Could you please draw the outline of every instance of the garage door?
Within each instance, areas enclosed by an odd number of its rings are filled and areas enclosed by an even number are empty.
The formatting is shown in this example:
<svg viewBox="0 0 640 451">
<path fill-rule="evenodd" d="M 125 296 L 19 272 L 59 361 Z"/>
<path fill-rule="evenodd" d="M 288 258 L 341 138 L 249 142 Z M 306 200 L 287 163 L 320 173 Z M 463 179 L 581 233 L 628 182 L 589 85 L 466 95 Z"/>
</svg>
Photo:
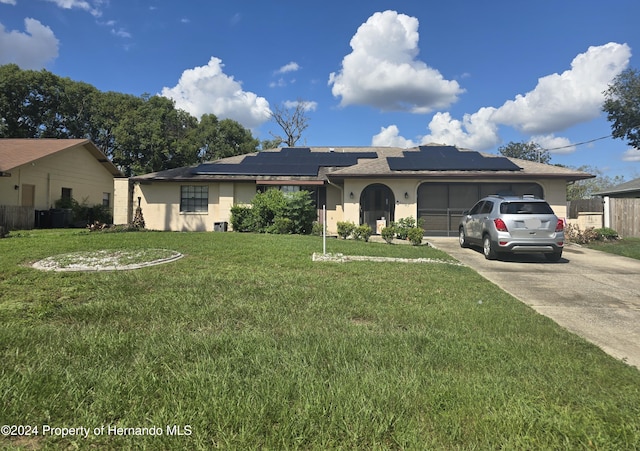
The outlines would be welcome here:
<svg viewBox="0 0 640 451">
<path fill-rule="evenodd" d="M 418 216 L 423 222 L 423 227 L 427 235 L 442 236 L 456 236 L 458 224 L 463 212 L 469 209 L 482 197 L 492 194 L 515 195 L 532 195 L 542 198 L 544 193 L 541 186 L 535 183 L 439 183 L 425 182 L 418 187 Z"/>
</svg>

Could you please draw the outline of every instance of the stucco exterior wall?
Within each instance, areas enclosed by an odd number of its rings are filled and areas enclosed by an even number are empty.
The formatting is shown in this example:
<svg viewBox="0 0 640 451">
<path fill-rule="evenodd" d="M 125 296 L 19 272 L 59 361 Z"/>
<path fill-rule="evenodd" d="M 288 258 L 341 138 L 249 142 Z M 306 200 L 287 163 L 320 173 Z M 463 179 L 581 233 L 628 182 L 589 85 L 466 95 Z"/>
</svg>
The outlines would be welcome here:
<svg viewBox="0 0 640 451">
<path fill-rule="evenodd" d="M 566 190 L 566 182 L 563 180 L 541 180 L 543 181 L 536 181 L 543 187 L 545 199 L 549 204 L 558 218 L 567 219 Z"/>
<path fill-rule="evenodd" d="M 109 193 L 111 205 L 113 205 L 114 179 L 111 173 L 98 162 L 95 157 L 82 147 L 66 149 L 28 164 L 20 166 L 11 170 L 11 177 L 0 177 L 0 205 L 21 205 L 23 185 L 35 185 L 34 202 L 34 207 L 37 211 L 54 207 L 55 201 L 61 198 L 63 188 L 70 188 L 74 199 L 80 203 L 85 203 L 89 205 L 102 204 L 103 198 L 103 193 Z M 16 184 L 20 189 L 15 189 Z"/>
<path fill-rule="evenodd" d="M 230 222 L 230 208 L 236 204 L 249 204 L 256 193 L 256 185 L 252 182 L 222 182 L 206 183 L 184 182 L 150 182 L 136 183 L 133 189 L 133 201 L 128 211 L 126 202 L 122 201 L 122 196 L 128 196 L 126 183 L 117 180 L 114 218 L 123 223 L 130 221 L 132 212 L 137 206 L 139 196 L 147 228 L 157 230 L 192 231 L 212 231 L 216 222 Z M 367 186 L 374 184 L 384 184 L 392 191 L 395 201 L 394 220 L 417 216 L 418 189 L 421 184 L 431 180 L 406 178 L 398 179 L 346 179 L 343 188 L 333 185 L 326 185 L 327 230 L 329 234 L 337 234 L 337 221 L 350 221 L 360 224 L 360 196 Z M 201 213 L 190 213 L 180 212 L 180 185 L 205 185 L 209 187 L 208 211 Z M 566 189 L 564 180 L 527 180 L 542 185 L 545 197 L 559 217 L 566 218 Z M 459 179 L 444 179 L 437 182 L 461 183 Z M 496 182 L 514 182 L 510 180 L 492 180 Z M 321 211 L 322 205 L 317 207 Z"/>
<path fill-rule="evenodd" d="M 351 221 L 358 224 L 360 220 L 360 196 L 366 187 L 373 184 L 383 184 L 390 188 L 395 198 L 395 220 L 408 217 L 417 217 L 418 189 L 421 183 L 434 181 L 433 180 L 417 179 L 372 179 L 351 179 L 345 180 L 344 191 L 344 221 Z M 565 218 L 567 214 L 566 205 L 566 182 L 562 180 L 526 180 L 527 183 L 538 183 L 543 189 L 544 195 L 558 217 Z M 517 182 L 512 179 L 492 179 L 491 181 L 497 183 L 510 183 Z M 461 179 L 443 179 L 437 181 L 444 183 L 461 183 Z M 353 192 L 353 198 L 350 197 Z"/>
<path fill-rule="evenodd" d="M 344 204 L 344 191 L 339 188 L 339 187 L 331 185 L 326 185 L 326 223 L 327 233 L 331 235 L 337 235 L 337 222 L 344 221 L 344 212 L 343 208 Z M 317 207 L 320 211 L 322 208 L 322 204 Z"/>
<path fill-rule="evenodd" d="M 130 194 L 130 186 L 129 179 L 125 178 L 114 179 L 114 199 L 113 206 L 114 204 L 113 220 L 115 225 L 125 225 L 131 222 L 133 218 L 132 209 L 132 198 Z"/>
<path fill-rule="evenodd" d="M 250 203 L 256 193 L 256 183 L 243 183 L 223 182 L 207 183 L 185 182 L 156 182 L 134 183 L 132 207 L 134 212 L 137 207 L 139 197 L 146 228 L 154 230 L 173 231 L 213 231 L 215 222 L 230 222 L 231 208 L 234 204 Z M 201 186 L 208 186 L 208 207 L 207 212 L 180 212 L 180 194 L 182 185 Z M 125 204 L 119 197 L 126 192 L 120 189 L 117 193 L 117 199 L 118 211 L 113 215 L 122 218 L 126 215 L 122 212 Z"/>
<path fill-rule="evenodd" d="M 16 171 L 14 170 L 11 177 L 0 177 L 0 205 L 15 206 L 20 206 L 20 191 L 18 181 L 18 177 L 15 176 Z M 18 186 L 18 189 L 15 189 L 15 186 Z"/>
</svg>

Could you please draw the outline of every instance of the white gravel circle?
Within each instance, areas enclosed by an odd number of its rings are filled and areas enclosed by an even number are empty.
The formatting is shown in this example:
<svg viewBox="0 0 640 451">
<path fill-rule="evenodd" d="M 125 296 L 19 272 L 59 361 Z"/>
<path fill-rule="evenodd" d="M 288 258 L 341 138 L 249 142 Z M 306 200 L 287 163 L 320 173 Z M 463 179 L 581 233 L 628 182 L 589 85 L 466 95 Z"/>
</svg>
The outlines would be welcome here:
<svg viewBox="0 0 640 451">
<path fill-rule="evenodd" d="M 105 250 L 76 252 L 48 257 L 33 263 L 32 268 L 47 271 L 106 271 L 129 270 L 172 262 L 182 258 L 183 254 L 175 251 L 164 249 L 141 249 L 137 250 Z"/>
</svg>

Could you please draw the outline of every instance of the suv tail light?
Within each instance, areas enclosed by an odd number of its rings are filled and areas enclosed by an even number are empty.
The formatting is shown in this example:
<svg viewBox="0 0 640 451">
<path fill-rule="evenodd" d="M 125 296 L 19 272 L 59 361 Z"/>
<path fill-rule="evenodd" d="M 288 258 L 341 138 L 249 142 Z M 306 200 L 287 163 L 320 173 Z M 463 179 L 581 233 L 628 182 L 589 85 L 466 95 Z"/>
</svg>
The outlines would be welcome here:
<svg viewBox="0 0 640 451">
<path fill-rule="evenodd" d="M 562 232 L 564 229 L 564 222 L 562 219 L 558 219 L 555 230 L 555 232 Z"/>
<path fill-rule="evenodd" d="M 499 218 L 495 218 L 497 219 L 494 219 L 494 223 L 497 230 L 503 232 L 508 232 L 507 226 L 503 220 Z"/>
</svg>

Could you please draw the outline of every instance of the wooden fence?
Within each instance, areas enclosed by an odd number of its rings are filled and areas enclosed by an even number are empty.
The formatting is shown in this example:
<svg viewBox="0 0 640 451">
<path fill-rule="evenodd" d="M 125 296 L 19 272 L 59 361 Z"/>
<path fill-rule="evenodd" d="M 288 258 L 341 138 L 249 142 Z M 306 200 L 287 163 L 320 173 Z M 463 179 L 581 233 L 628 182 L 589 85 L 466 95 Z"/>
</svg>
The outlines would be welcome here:
<svg viewBox="0 0 640 451">
<path fill-rule="evenodd" d="M 35 211 L 33 207 L 9 206 L 4 206 L 0 205 L 0 227 L 4 228 L 5 232 L 13 230 L 26 230 L 33 229 L 35 218 Z"/>
<path fill-rule="evenodd" d="M 567 211 L 569 219 L 574 219 L 578 218 L 578 213 L 585 212 L 592 212 L 603 213 L 604 209 L 603 198 L 592 198 L 590 199 L 584 199 L 572 200 L 567 202 Z"/>
<path fill-rule="evenodd" d="M 609 208 L 610 216 L 610 227 L 615 230 L 622 237 L 640 237 L 640 198 L 610 198 Z"/>
</svg>

